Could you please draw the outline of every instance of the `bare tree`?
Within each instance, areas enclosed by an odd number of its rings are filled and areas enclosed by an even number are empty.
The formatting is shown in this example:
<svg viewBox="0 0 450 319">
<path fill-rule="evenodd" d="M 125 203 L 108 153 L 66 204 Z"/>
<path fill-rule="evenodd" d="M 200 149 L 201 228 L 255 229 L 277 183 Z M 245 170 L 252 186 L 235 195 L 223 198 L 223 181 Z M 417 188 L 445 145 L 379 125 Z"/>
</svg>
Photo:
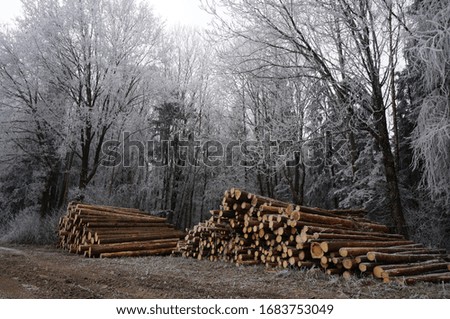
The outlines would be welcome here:
<svg viewBox="0 0 450 319">
<path fill-rule="evenodd" d="M 210 12 L 216 15 L 217 30 L 226 30 L 223 39 L 238 38 L 254 45 L 256 54 L 244 56 L 245 60 L 258 59 L 260 68 L 247 70 L 254 72 L 266 67 L 271 68 L 277 65 L 274 57 L 281 55 L 300 55 L 302 59 L 291 59 L 291 63 L 284 64 L 279 68 L 294 69 L 297 77 L 318 78 L 327 82 L 336 102 L 340 105 L 342 116 L 349 124 L 352 131 L 364 130 L 370 133 L 378 144 L 382 154 L 391 213 L 397 230 L 403 234 L 407 234 L 401 203 L 394 157 L 390 142 L 388 120 L 386 109 L 389 91 L 386 82 L 390 74 L 383 65 L 384 60 L 388 61 L 390 52 L 386 52 L 389 43 L 383 35 L 385 31 L 386 5 L 378 1 L 373 2 L 363 0 L 317 1 L 284 0 L 276 1 L 245 1 L 224 0 L 220 1 L 206 1 Z M 268 53 L 261 58 L 263 50 Z M 349 143 L 354 144 L 350 134 Z M 336 34 L 336 24 L 340 29 Z M 234 19 L 225 18 L 227 14 Z M 353 155 L 353 164 L 357 155 Z M 342 38 L 336 42 L 337 37 Z"/>
</svg>

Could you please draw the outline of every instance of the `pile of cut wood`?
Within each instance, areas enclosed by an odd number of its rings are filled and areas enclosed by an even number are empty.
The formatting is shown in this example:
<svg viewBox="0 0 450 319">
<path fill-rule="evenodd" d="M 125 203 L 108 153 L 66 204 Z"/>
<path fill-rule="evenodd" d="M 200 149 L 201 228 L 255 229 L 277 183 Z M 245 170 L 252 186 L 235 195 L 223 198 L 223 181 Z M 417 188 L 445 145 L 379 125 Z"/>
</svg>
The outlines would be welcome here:
<svg viewBox="0 0 450 319">
<path fill-rule="evenodd" d="M 239 189 L 231 189 L 225 192 L 220 209 L 211 211 L 212 216 L 208 221 L 196 225 L 177 246 L 178 252 L 187 257 L 202 259 L 232 261 L 239 265 L 252 265 L 262 263 L 269 267 L 320 267 L 329 274 L 340 274 L 347 278 L 353 274 L 370 273 L 386 282 L 397 279 L 407 283 L 413 283 L 419 281 L 450 282 L 450 259 L 444 250 L 430 249 L 406 239 L 401 235 L 390 233 L 387 226 L 373 222 L 364 217 L 366 212 L 362 210 L 329 210 L 300 206 L 246 192 Z"/>
<path fill-rule="evenodd" d="M 82 254 L 87 257 L 123 257 L 157 255 L 169 255 L 175 249 L 179 239 L 184 237 L 185 233 L 177 230 L 163 218 L 150 215 L 137 209 L 70 203 L 65 216 L 61 217 L 59 224 L 59 246 L 73 253 Z"/>
</svg>

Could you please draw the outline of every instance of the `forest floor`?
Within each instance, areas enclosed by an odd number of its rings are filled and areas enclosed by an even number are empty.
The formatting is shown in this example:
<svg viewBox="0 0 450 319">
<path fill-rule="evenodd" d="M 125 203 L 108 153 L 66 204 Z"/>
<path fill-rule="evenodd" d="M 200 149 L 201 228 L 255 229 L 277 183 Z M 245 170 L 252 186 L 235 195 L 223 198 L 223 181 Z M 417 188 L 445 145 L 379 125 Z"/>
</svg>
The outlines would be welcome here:
<svg viewBox="0 0 450 319">
<path fill-rule="evenodd" d="M 347 281 L 340 277 L 326 275 L 318 269 L 306 270 L 268 270 L 261 266 L 236 267 L 233 263 L 201 261 L 179 257 L 151 257 L 112 259 L 87 259 L 50 246 L 26 246 L 0 245 L 0 298 L 98 298 L 127 299 L 155 298 L 160 299 L 175 298 L 236 298 L 285 299 L 289 298 L 306 299 L 319 298 L 323 299 L 348 298 L 450 298 L 450 284 L 438 284 L 420 283 L 413 286 L 406 286 L 398 283 L 384 284 L 370 277 L 351 279 Z"/>
</svg>

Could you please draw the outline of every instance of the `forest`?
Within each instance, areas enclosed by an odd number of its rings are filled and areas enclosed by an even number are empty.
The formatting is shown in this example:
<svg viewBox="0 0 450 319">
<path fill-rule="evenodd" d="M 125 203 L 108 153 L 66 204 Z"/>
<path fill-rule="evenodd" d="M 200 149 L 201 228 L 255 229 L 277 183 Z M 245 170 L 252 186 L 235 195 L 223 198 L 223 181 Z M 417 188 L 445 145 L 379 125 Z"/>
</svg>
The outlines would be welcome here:
<svg viewBox="0 0 450 319">
<path fill-rule="evenodd" d="M 0 27 L 0 240 L 19 243 L 48 243 L 54 241 L 56 222 L 72 200 L 137 208 L 156 214 L 167 214 L 178 229 L 186 229 L 209 217 L 208 211 L 218 206 L 224 190 L 235 187 L 300 205 L 327 208 L 365 208 L 372 220 L 384 223 L 400 234 L 433 247 L 450 248 L 450 4 L 444 0 L 200 0 L 202 7 L 212 18 L 208 27 L 168 26 L 152 9 L 151 2 L 132 0 L 23 0 L 23 14 L 14 24 Z"/>
</svg>

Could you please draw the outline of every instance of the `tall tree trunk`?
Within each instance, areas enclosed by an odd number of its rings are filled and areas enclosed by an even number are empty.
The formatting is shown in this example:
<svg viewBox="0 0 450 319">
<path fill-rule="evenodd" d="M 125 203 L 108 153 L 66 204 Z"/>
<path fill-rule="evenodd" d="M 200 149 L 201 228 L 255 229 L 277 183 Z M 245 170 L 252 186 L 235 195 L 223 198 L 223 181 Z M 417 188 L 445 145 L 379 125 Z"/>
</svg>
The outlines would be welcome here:
<svg viewBox="0 0 450 319">
<path fill-rule="evenodd" d="M 295 165 L 294 170 L 294 178 L 292 195 L 295 204 L 302 205 L 303 205 L 302 200 L 299 195 L 300 187 L 300 155 L 297 151 L 294 154 L 294 161 Z"/>
<path fill-rule="evenodd" d="M 298 205 L 304 205 L 304 188 L 306 173 L 306 168 L 303 160 L 300 153 L 296 152 L 294 155 L 294 160 L 296 164 L 293 169 L 294 169 L 294 180 L 290 179 L 289 172 L 286 168 L 285 171 L 285 177 L 288 181 L 290 187 L 292 198 L 294 203 Z"/>
<path fill-rule="evenodd" d="M 374 113 L 378 136 L 378 143 L 382 152 L 383 162 L 387 187 L 389 203 L 392 217 L 396 227 L 397 232 L 408 238 L 408 233 L 402 207 L 397 175 L 394 156 L 392 152 L 387 125 L 387 120 L 381 93 L 381 88 L 378 86 L 374 86 L 374 94 L 373 101 L 378 111 Z"/>
<path fill-rule="evenodd" d="M 360 38 L 361 49 L 365 56 L 368 74 L 372 89 L 373 116 L 376 130 L 376 138 L 382 152 L 383 164 L 385 171 L 385 176 L 387 184 L 388 197 L 391 213 L 397 232 L 408 238 L 408 233 L 402 207 L 394 156 L 392 152 L 389 136 L 385 106 L 383 98 L 382 87 L 379 74 L 379 67 L 374 61 L 374 56 L 371 51 L 371 44 L 370 39 L 376 37 L 373 26 L 368 24 L 364 24 L 362 35 Z M 371 16 L 370 18 L 369 4 L 369 0 L 365 0 L 360 3 L 361 16 L 369 16 L 368 23 L 373 23 Z"/>
<path fill-rule="evenodd" d="M 193 214 L 194 210 L 194 206 L 195 180 L 196 179 L 192 178 L 192 186 L 190 190 L 189 199 L 189 201 L 187 215 L 188 213 L 187 218 L 186 228 L 191 228 L 192 224 Z"/>
<path fill-rule="evenodd" d="M 57 170 L 52 169 L 49 174 L 46 180 L 44 190 L 41 197 L 40 204 L 40 213 L 42 217 L 48 215 L 51 210 L 55 207 L 58 199 L 57 196 L 56 189 L 58 182 L 58 178 L 59 174 Z"/>
<path fill-rule="evenodd" d="M 57 207 L 60 208 L 64 205 L 67 200 L 68 194 L 69 185 L 70 177 L 70 172 L 72 167 L 74 156 L 74 151 L 70 151 L 70 153 L 66 155 L 66 160 L 63 174 L 63 178 L 62 182 L 60 195 L 58 200 L 58 204 Z"/>
<path fill-rule="evenodd" d="M 395 78 L 396 50 L 394 46 L 393 32 L 392 23 L 393 16 L 392 7 L 392 1 L 389 5 L 388 25 L 389 27 L 389 47 L 390 81 L 390 88 L 392 108 L 393 126 L 393 134 L 395 154 L 395 162 L 397 170 L 401 169 L 400 168 L 400 155 L 399 144 L 398 131 L 397 110 L 396 99 Z"/>
<path fill-rule="evenodd" d="M 304 188 L 306 177 L 306 167 L 302 158 L 300 163 L 300 167 L 302 172 L 298 187 L 298 199 L 299 197 L 298 204 L 300 205 L 304 205 L 305 203 L 304 196 L 304 192 L 305 192 Z"/>
<path fill-rule="evenodd" d="M 86 136 L 82 136 L 81 151 L 81 166 L 79 178 L 79 188 L 81 189 L 85 189 L 87 185 L 88 181 L 89 168 L 90 152 L 91 145 L 90 130 L 89 128 L 86 128 Z"/>
<path fill-rule="evenodd" d="M 348 135 L 348 138 L 350 146 L 351 163 L 352 167 L 352 176 L 354 177 L 356 173 L 357 169 L 356 162 L 359 156 L 359 154 L 356 143 L 355 136 L 354 132 L 353 132 L 351 127 L 350 126 L 350 131 Z"/>
<path fill-rule="evenodd" d="M 265 195 L 264 191 L 263 180 L 262 174 L 258 171 L 257 174 L 257 179 L 259 188 L 259 192 L 261 195 Z"/>
<path fill-rule="evenodd" d="M 330 131 L 326 131 L 326 149 L 327 147 L 326 155 L 327 163 L 325 163 L 329 166 L 330 176 L 331 180 L 333 189 L 336 189 L 336 182 L 335 171 L 333 161 L 333 144 L 332 135 Z M 333 204 L 334 208 L 338 208 L 339 206 L 339 202 L 337 196 L 333 195 Z M 353 154 L 352 156 L 352 168 L 353 166 Z"/>
<path fill-rule="evenodd" d="M 205 166 L 204 171 L 204 175 L 202 191 L 202 197 L 200 211 L 200 222 L 202 222 L 204 217 L 203 212 L 205 205 L 206 195 L 206 191 L 208 183 L 208 178 L 207 169 Z"/>
</svg>

